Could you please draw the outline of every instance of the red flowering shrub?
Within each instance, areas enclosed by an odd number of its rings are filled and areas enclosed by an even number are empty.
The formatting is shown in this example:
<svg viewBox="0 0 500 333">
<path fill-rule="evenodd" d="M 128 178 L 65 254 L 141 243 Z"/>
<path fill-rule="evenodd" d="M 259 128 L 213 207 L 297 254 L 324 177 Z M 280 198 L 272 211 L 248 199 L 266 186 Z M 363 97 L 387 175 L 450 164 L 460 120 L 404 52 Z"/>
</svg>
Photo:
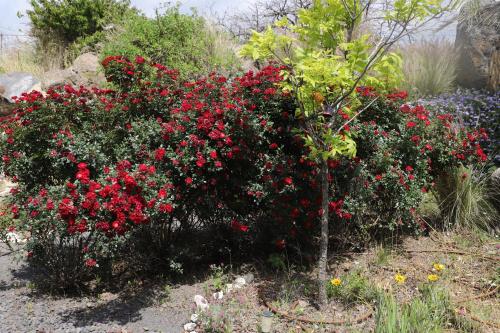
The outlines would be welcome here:
<svg viewBox="0 0 500 333">
<path fill-rule="evenodd" d="M 321 200 L 315 165 L 309 161 L 301 138 L 295 135 L 293 129 L 300 126 L 300 119 L 295 119 L 293 99 L 278 89 L 281 69 L 270 66 L 258 72 L 230 79 L 215 74 L 193 82 L 182 82 L 177 79 L 177 72 L 158 64 L 149 64 L 140 56 L 133 62 L 121 57 L 108 57 L 103 63 L 108 78 L 118 89 L 113 90 L 61 87 L 48 91 L 46 96 L 36 92 L 27 93 L 17 99 L 18 109 L 13 117 L 1 123 L 4 135 L 0 144 L 2 154 L 1 169 L 20 184 L 12 199 L 11 213 L 20 220 L 17 227 L 30 234 L 29 248 L 31 261 L 45 268 L 54 281 L 77 283 L 90 272 L 109 266 L 115 256 L 130 253 L 133 241 L 140 237 L 167 257 L 180 253 L 177 235 L 188 231 L 194 233 L 214 227 L 219 229 L 211 234 L 214 245 L 222 248 L 229 237 L 239 240 L 256 240 L 279 250 L 285 248 L 290 240 L 310 241 L 317 225 Z M 394 229 L 399 226 L 414 228 L 418 221 L 415 210 L 436 177 L 450 167 L 474 158 L 483 159 L 480 146 L 476 146 L 478 133 L 467 134 L 456 131 L 447 116 L 433 118 L 421 107 L 400 107 L 405 94 L 398 93 L 380 98 L 342 130 L 354 132 L 359 147 L 356 159 L 329 160 L 331 189 L 330 207 L 333 232 L 341 233 L 349 229 L 371 232 L 372 228 Z M 368 99 L 378 94 L 364 87 L 357 92 Z M 328 115 L 344 119 L 347 115 L 341 111 Z M 156 80 L 147 81 L 155 73 Z"/>
</svg>

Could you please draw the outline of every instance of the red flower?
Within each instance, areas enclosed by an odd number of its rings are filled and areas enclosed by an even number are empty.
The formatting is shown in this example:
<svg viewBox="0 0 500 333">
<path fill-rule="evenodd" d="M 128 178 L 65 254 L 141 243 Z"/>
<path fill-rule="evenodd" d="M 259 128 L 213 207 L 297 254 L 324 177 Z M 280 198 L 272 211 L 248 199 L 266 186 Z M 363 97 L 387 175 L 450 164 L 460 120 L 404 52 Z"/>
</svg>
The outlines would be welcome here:
<svg viewBox="0 0 500 333">
<path fill-rule="evenodd" d="M 416 123 L 412 121 L 408 121 L 410 122 L 407 122 L 406 126 L 407 128 L 411 128 L 416 126 Z"/>
<path fill-rule="evenodd" d="M 235 230 L 241 232 L 247 232 L 249 229 L 249 227 L 241 224 L 235 219 L 233 219 L 231 223 L 231 227 Z"/>
<path fill-rule="evenodd" d="M 378 173 L 375 177 L 376 180 L 378 181 L 382 180 L 383 176 L 379 174 Z"/>
<path fill-rule="evenodd" d="M 97 263 L 95 259 L 87 259 L 85 262 L 85 266 L 90 267 L 94 267 L 98 264 Z"/>
<path fill-rule="evenodd" d="M 160 161 L 163 159 L 166 151 L 164 148 L 158 148 L 155 152 L 155 160 Z"/>
<path fill-rule="evenodd" d="M 170 213 L 174 210 L 173 209 L 172 205 L 167 203 L 168 204 L 161 204 L 159 208 L 160 208 L 160 210 L 164 213 Z"/>
<path fill-rule="evenodd" d="M 412 172 L 414 170 L 412 166 L 409 165 L 405 167 L 405 170 L 408 172 Z"/>
<path fill-rule="evenodd" d="M 284 179 L 284 183 L 289 186 L 293 184 L 293 179 L 291 177 L 287 177 L 285 178 Z"/>
<path fill-rule="evenodd" d="M 138 55 L 135 59 L 135 62 L 138 64 L 142 64 L 146 61 L 145 60 L 143 57 L 139 56 Z"/>
<path fill-rule="evenodd" d="M 269 148 L 273 150 L 277 149 L 278 147 L 279 146 L 275 143 L 273 143 L 269 145 Z"/>
<path fill-rule="evenodd" d="M 193 181 L 194 180 L 190 177 L 188 177 L 185 179 L 185 183 L 188 185 L 191 185 Z"/>
</svg>

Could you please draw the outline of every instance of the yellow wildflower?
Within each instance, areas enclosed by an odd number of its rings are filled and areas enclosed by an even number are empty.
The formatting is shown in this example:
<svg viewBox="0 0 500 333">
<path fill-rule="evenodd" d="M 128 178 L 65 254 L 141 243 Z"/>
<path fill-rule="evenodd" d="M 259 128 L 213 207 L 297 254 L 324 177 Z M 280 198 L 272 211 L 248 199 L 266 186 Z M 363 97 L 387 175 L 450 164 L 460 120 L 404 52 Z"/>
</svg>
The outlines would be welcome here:
<svg viewBox="0 0 500 333">
<path fill-rule="evenodd" d="M 427 276 L 428 280 L 428 281 L 433 282 L 437 281 L 438 279 L 439 281 L 439 276 L 435 274 L 431 274 Z"/>
<path fill-rule="evenodd" d="M 394 276 L 394 280 L 399 284 L 403 284 L 406 280 L 406 276 L 403 275 L 399 273 L 398 273 Z"/>
<path fill-rule="evenodd" d="M 438 272 L 440 272 L 445 269 L 445 266 L 442 264 L 438 263 L 434 263 L 433 265 L 434 269 Z"/>
<path fill-rule="evenodd" d="M 341 279 L 337 278 L 334 278 L 330 280 L 330 283 L 334 286 L 338 286 L 342 284 L 342 283 Z"/>
</svg>

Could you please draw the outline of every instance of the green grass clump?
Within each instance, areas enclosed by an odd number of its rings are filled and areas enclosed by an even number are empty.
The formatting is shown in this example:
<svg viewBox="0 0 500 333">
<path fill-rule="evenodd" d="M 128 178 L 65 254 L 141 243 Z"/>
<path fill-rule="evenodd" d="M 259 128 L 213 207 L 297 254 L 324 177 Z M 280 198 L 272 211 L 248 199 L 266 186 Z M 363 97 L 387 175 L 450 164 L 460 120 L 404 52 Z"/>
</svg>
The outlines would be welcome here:
<svg viewBox="0 0 500 333">
<path fill-rule="evenodd" d="M 327 286 L 327 296 L 348 305 L 351 304 L 367 303 L 377 299 L 378 291 L 376 287 L 359 271 L 353 271 L 341 277 L 341 285 L 335 285 L 330 282 Z"/>
<path fill-rule="evenodd" d="M 493 230 L 498 228 L 500 217 L 496 208 L 496 203 L 491 200 L 499 194 L 491 193 L 493 191 L 499 192 L 500 189 L 491 189 L 489 183 L 489 173 L 479 169 L 461 167 L 455 170 L 446 176 L 442 176 L 437 183 L 436 193 L 442 217 L 445 227 L 451 227 L 458 226 L 470 229 L 478 228 L 484 230 Z"/>
<path fill-rule="evenodd" d="M 378 305 L 375 318 L 376 322 L 375 333 L 421 333 L 419 332 L 434 333 L 444 332 L 448 329 L 452 328 L 460 332 L 474 332 L 474 326 L 467 320 L 463 317 L 458 317 L 450 301 L 448 293 L 438 287 L 426 285 L 422 288 L 420 296 L 414 299 L 409 303 L 405 304 L 399 304 L 393 295 L 386 293 L 381 293 L 378 300 Z"/>
</svg>

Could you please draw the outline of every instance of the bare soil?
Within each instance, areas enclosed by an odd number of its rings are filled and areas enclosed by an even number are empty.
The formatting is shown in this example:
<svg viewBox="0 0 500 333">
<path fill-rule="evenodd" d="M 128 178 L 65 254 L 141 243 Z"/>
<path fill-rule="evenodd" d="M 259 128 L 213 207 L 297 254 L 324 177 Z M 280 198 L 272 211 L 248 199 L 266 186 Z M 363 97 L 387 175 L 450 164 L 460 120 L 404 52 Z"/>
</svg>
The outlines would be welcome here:
<svg viewBox="0 0 500 333">
<path fill-rule="evenodd" d="M 232 332 L 244 333 L 257 332 L 262 313 L 270 305 L 281 314 L 274 317 L 275 332 L 373 332 L 375 325 L 373 311 L 374 303 L 346 304 L 333 298 L 328 306 L 320 311 L 315 303 L 316 294 L 315 273 L 289 264 L 284 271 L 269 271 L 269 269 L 248 268 L 255 276 L 255 280 L 243 288 L 224 295 L 223 300 L 215 300 L 210 296 L 214 292 L 208 272 L 204 278 L 189 278 L 197 282 L 171 286 L 166 291 L 165 284 L 132 278 L 123 291 L 115 293 L 103 291 L 97 294 L 76 297 L 44 294 L 37 292 L 34 275 L 22 258 L 23 253 L 10 251 L 4 244 L 0 244 L 0 332 L 161 332 L 176 333 L 183 332 L 183 326 L 195 311 L 193 295 L 202 294 L 210 301 L 210 310 L 202 316 L 203 323 L 197 327 L 196 332 L 208 332 L 207 328 L 226 327 Z M 500 244 L 497 238 L 484 238 L 473 233 L 457 232 L 449 234 L 435 232 L 431 236 L 417 239 L 407 238 L 400 244 L 391 244 L 386 247 L 373 247 L 361 253 L 332 254 L 329 264 L 330 276 L 335 277 L 354 271 L 360 271 L 376 286 L 396 295 L 398 301 L 404 303 L 414 298 L 423 282 L 427 284 L 427 275 L 436 273 L 433 264 L 441 262 L 445 267 L 438 282 L 449 291 L 453 306 L 459 312 L 476 323 L 478 332 L 498 332 L 500 313 L 500 301 L 498 296 Z M 329 325 L 309 323 L 296 318 L 317 321 L 331 320 L 346 321 L 340 325 Z M 407 277 L 406 282 L 401 285 L 395 283 L 394 276 L 397 272 Z M 354 319 L 362 317 L 357 324 Z M 215 332 L 225 332 L 221 329 Z"/>
</svg>

